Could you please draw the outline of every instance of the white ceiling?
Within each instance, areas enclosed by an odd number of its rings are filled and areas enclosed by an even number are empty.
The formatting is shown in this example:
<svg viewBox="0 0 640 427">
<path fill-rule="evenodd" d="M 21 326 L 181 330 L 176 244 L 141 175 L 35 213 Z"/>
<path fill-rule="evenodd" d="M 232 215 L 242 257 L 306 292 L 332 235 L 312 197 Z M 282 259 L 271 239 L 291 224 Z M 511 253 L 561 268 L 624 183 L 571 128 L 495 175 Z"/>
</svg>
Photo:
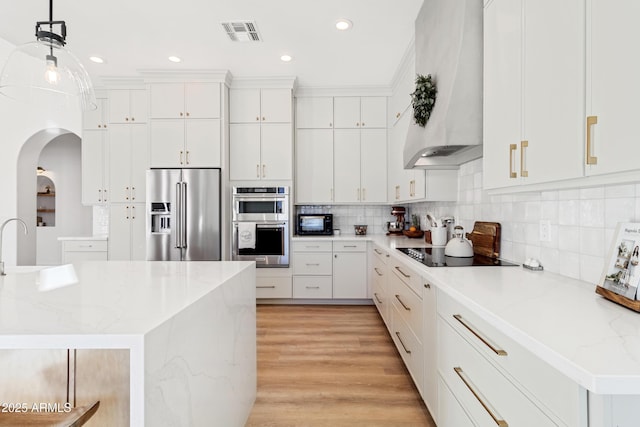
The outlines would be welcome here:
<svg viewBox="0 0 640 427">
<path fill-rule="evenodd" d="M 298 85 L 308 87 L 364 86 L 388 85 L 413 35 L 415 18 L 424 0 L 129 0 L 54 0 L 53 19 L 66 21 L 68 48 L 79 57 L 98 86 L 100 76 L 136 76 L 138 70 L 153 69 L 184 70 L 208 69 L 229 70 L 234 77 L 281 76 L 298 76 Z M 13 44 L 20 44 L 34 40 L 35 21 L 48 21 L 49 0 L 0 0 L 0 36 Z M 241 43 L 230 41 L 219 23 L 233 20 L 254 20 L 264 41 Z M 334 28 L 337 18 L 348 18 L 354 23 L 351 31 L 341 32 Z M 104 56 L 106 64 L 98 65 L 87 60 L 90 55 Z M 166 59 L 172 54 L 181 57 L 183 62 L 175 65 Z M 280 56 L 286 53 L 294 58 L 290 63 L 281 62 Z"/>
</svg>

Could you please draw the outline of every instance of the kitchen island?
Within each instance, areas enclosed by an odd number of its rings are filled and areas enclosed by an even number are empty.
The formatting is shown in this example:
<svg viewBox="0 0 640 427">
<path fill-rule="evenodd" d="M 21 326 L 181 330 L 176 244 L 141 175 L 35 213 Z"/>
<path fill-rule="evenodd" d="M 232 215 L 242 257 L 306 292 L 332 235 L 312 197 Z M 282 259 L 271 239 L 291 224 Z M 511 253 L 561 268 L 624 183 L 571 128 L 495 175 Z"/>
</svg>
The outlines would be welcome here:
<svg viewBox="0 0 640 427">
<path fill-rule="evenodd" d="M 39 272 L 18 267 L 0 279 L 0 349 L 124 349 L 129 351 L 130 426 L 208 426 L 213 425 L 236 426 L 244 425 L 256 397 L 255 265 L 251 262 L 193 262 L 91 261 L 74 264 L 78 279 L 75 284 L 44 292 L 38 290 Z"/>
</svg>

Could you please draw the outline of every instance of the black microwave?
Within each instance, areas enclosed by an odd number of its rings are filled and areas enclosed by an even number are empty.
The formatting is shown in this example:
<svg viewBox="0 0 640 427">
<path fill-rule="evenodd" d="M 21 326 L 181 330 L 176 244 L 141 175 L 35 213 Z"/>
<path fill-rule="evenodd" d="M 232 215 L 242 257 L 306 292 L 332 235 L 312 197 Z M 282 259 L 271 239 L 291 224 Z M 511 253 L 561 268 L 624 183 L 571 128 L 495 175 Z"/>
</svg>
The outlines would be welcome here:
<svg viewBox="0 0 640 427">
<path fill-rule="evenodd" d="M 298 214 L 297 219 L 297 235 L 333 235 L 333 214 Z"/>
</svg>

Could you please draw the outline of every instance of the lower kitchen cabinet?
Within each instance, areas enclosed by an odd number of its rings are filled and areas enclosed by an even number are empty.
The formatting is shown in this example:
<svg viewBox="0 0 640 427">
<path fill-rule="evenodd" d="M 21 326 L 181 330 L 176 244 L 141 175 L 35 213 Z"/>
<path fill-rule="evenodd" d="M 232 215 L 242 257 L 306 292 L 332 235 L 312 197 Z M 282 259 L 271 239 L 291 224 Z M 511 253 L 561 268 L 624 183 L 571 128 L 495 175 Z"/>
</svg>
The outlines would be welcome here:
<svg viewBox="0 0 640 427">
<path fill-rule="evenodd" d="M 437 320 L 436 287 L 423 277 L 422 282 L 422 321 L 423 367 L 423 391 L 422 395 L 426 405 L 435 421 L 438 422 L 439 417 L 438 392 L 437 353 L 438 344 L 437 339 Z"/>
<path fill-rule="evenodd" d="M 390 312 L 390 303 L 388 287 L 388 273 L 389 275 L 388 264 L 390 256 L 388 250 L 374 244 L 370 258 L 371 260 L 371 267 L 369 274 L 372 284 L 371 292 L 373 301 L 377 308 L 387 328 L 391 327 Z"/>
<path fill-rule="evenodd" d="M 332 299 L 332 276 L 297 276 L 293 278 L 293 298 L 316 299 Z"/>
<path fill-rule="evenodd" d="M 437 385 L 437 389 L 439 398 L 438 403 L 438 412 L 439 416 L 437 420 L 438 426 L 472 427 L 476 427 L 476 424 L 473 423 L 465 411 L 460 405 L 451 391 L 443 380 L 439 377 Z"/>
<path fill-rule="evenodd" d="M 368 298 L 367 285 L 367 259 L 366 252 L 367 242 L 349 241 L 333 241 L 333 298 L 338 299 Z"/>
<path fill-rule="evenodd" d="M 85 239 L 71 240 L 62 240 L 62 263 L 65 264 L 83 261 L 106 261 L 108 258 L 108 244 L 107 240 L 89 240 Z"/>
<path fill-rule="evenodd" d="M 292 279 L 290 275 L 286 276 L 269 275 L 270 270 L 281 270 L 277 269 L 260 268 L 256 270 L 256 299 L 263 299 L 292 298 Z"/>
<path fill-rule="evenodd" d="M 109 260 L 146 260 L 146 250 L 145 203 L 135 203 L 133 204 L 111 204 L 110 208 L 109 229 Z"/>
</svg>

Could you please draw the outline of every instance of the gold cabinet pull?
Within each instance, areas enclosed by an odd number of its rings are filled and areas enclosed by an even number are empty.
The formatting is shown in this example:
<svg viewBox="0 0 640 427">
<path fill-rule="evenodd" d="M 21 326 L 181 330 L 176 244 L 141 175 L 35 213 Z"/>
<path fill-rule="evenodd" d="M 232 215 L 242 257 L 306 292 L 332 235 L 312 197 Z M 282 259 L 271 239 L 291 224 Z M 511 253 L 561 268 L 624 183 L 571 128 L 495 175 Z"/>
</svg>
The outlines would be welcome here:
<svg viewBox="0 0 640 427">
<path fill-rule="evenodd" d="M 125 198 L 127 200 L 129 200 L 129 187 L 125 187 L 125 195 L 126 193 Z"/>
<path fill-rule="evenodd" d="M 412 276 L 408 275 L 402 271 L 400 267 L 396 266 L 394 268 L 398 271 L 406 278 L 410 278 Z"/>
<path fill-rule="evenodd" d="M 131 187 L 131 200 L 135 200 L 135 187 Z"/>
<path fill-rule="evenodd" d="M 133 117 L 132 116 L 131 121 L 135 121 L 135 118 Z"/>
<path fill-rule="evenodd" d="M 262 120 L 262 121 L 266 121 L 266 119 L 263 115 Z"/>
<path fill-rule="evenodd" d="M 183 112 L 180 112 L 179 115 L 181 117 L 183 117 L 184 113 L 183 115 Z"/>
<path fill-rule="evenodd" d="M 377 293 L 374 293 L 374 295 L 378 303 L 381 304 L 384 302 L 379 298 Z"/>
<path fill-rule="evenodd" d="M 276 287 L 275 285 L 263 286 L 258 285 L 258 286 L 255 287 L 258 289 L 275 289 Z"/>
<path fill-rule="evenodd" d="M 597 165 L 597 157 L 592 155 L 592 134 L 591 132 L 592 126 L 598 123 L 597 116 L 588 116 L 586 122 L 586 165 Z"/>
<path fill-rule="evenodd" d="M 265 178 L 266 176 L 266 164 L 263 164 L 262 167 L 262 177 Z"/>
<path fill-rule="evenodd" d="M 396 113 L 396 118 L 399 118 L 401 115 L 401 113 L 399 112 Z"/>
<path fill-rule="evenodd" d="M 260 121 L 260 117 L 256 117 L 256 121 Z"/>
<path fill-rule="evenodd" d="M 405 303 L 400 299 L 400 295 L 396 294 L 395 297 L 400 303 L 406 311 L 411 311 L 411 308 L 405 305 Z"/>
<path fill-rule="evenodd" d="M 408 349 L 407 348 L 402 340 L 399 332 L 397 330 L 395 333 L 402 346 L 404 350 L 407 354 L 411 354 L 411 351 Z"/>
<path fill-rule="evenodd" d="M 425 283 L 424 286 L 424 288 L 429 289 L 431 289 L 431 285 L 429 283 Z"/>
<path fill-rule="evenodd" d="M 515 152 L 517 149 L 517 145 L 515 144 L 510 144 L 509 149 L 509 178 L 517 178 L 517 173 L 514 171 L 513 166 Z"/>
<path fill-rule="evenodd" d="M 473 395 L 494 421 L 499 427 L 508 427 L 508 424 L 505 420 L 501 419 L 496 410 L 488 403 L 484 397 L 474 386 L 470 380 L 464 372 L 461 367 L 453 367 L 454 371 Z"/>
<path fill-rule="evenodd" d="M 104 123 L 103 128 L 107 128 L 107 124 L 105 124 Z"/>
<path fill-rule="evenodd" d="M 374 253 L 375 251 L 378 255 L 382 255 L 383 252 L 376 248 L 374 248 Z"/>
<path fill-rule="evenodd" d="M 496 355 L 501 356 L 506 356 L 508 355 L 506 351 L 498 348 L 494 345 L 485 337 L 481 333 L 477 331 L 466 321 L 462 317 L 460 314 L 454 314 L 453 317 L 475 336 L 484 344 L 492 350 Z"/>
<path fill-rule="evenodd" d="M 106 202 L 107 200 L 107 189 L 104 189 L 103 192 L 103 201 Z"/>
<path fill-rule="evenodd" d="M 258 163 L 256 166 L 256 177 L 259 178 L 260 178 L 260 166 Z"/>
<path fill-rule="evenodd" d="M 186 116 L 189 117 L 190 115 L 189 111 L 188 113 L 187 111 Z"/>
<path fill-rule="evenodd" d="M 186 164 L 189 164 L 190 163 L 189 156 L 190 152 L 188 151 L 186 151 Z"/>
<path fill-rule="evenodd" d="M 102 190 L 100 189 L 98 189 L 98 200 L 99 202 L 102 201 Z"/>
<path fill-rule="evenodd" d="M 375 268 L 374 266 L 374 270 L 378 276 L 383 276 L 383 275 L 376 266 Z"/>
<path fill-rule="evenodd" d="M 132 206 L 131 208 L 132 216 L 131 214 L 133 220 L 134 218 L 135 220 L 135 206 Z"/>
<path fill-rule="evenodd" d="M 364 201 L 366 200 L 366 189 L 364 188 L 361 189 L 362 196 L 361 200 Z"/>
<path fill-rule="evenodd" d="M 528 177 L 528 170 L 524 169 L 526 168 L 526 160 L 525 151 L 528 147 L 528 141 L 524 140 L 526 141 L 521 141 L 520 165 L 520 173 L 521 177 Z"/>
<path fill-rule="evenodd" d="M 125 219 L 129 219 L 129 215 L 130 209 L 127 205 L 126 210 L 126 212 Z"/>
<path fill-rule="evenodd" d="M 182 166 L 183 162 L 183 151 L 180 151 L 179 156 L 180 160 L 179 158 L 179 161 Z"/>
<path fill-rule="evenodd" d="M 125 117 L 125 121 L 129 121 L 129 118 L 127 117 Z"/>
</svg>

